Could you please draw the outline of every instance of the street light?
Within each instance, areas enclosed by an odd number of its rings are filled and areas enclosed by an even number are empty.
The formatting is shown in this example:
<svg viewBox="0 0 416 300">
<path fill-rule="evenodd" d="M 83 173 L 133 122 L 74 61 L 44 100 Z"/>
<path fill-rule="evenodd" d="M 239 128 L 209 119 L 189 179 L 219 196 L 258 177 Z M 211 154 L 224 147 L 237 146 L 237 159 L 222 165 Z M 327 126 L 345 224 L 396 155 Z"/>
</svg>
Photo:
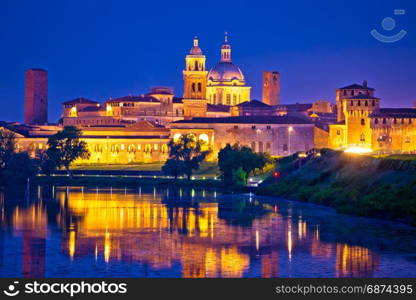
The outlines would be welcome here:
<svg viewBox="0 0 416 300">
<path fill-rule="evenodd" d="M 290 126 L 288 128 L 288 150 L 289 154 L 291 153 L 290 146 L 290 134 L 293 130 L 293 128 L 294 127 Z"/>
</svg>

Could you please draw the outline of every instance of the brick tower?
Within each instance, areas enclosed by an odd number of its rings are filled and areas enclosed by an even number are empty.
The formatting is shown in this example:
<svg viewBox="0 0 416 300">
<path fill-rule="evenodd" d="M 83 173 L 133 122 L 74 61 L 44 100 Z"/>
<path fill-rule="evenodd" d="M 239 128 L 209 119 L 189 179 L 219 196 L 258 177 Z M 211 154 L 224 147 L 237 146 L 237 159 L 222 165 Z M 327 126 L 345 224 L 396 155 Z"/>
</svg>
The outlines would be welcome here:
<svg viewBox="0 0 416 300">
<path fill-rule="evenodd" d="M 48 121 L 48 75 L 46 70 L 40 69 L 29 69 L 26 71 L 25 86 L 25 91 L 24 114 L 24 122 L 27 124 L 46 124 Z"/>
<path fill-rule="evenodd" d="M 263 72 L 263 103 L 270 105 L 276 105 L 280 104 L 280 73 L 275 71 L 267 71 Z"/>
</svg>

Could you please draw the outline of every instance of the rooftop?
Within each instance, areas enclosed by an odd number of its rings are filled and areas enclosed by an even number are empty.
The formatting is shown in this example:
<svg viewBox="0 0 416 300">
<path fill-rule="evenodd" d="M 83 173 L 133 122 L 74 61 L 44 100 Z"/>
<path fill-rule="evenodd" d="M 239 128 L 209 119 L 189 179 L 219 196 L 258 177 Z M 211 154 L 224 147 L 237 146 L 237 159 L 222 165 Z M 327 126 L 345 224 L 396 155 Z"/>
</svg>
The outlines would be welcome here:
<svg viewBox="0 0 416 300">
<path fill-rule="evenodd" d="M 371 117 L 378 117 L 399 118 L 416 118 L 416 108 L 382 108 L 378 110 L 380 111 L 374 113 L 369 116 Z"/>
<path fill-rule="evenodd" d="M 230 106 L 224 105 L 207 104 L 207 111 L 210 112 L 229 112 L 230 110 Z"/>
<path fill-rule="evenodd" d="M 362 89 L 373 90 L 375 89 L 367 86 L 367 82 L 365 81 L 364 80 L 362 85 L 356 83 L 340 88 L 341 89 Z"/>
<path fill-rule="evenodd" d="M 195 123 L 200 124 L 208 123 L 212 124 L 212 123 L 235 124 L 314 124 L 310 120 L 294 116 L 289 116 L 237 116 L 233 117 L 211 118 L 194 118 L 190 120 L 181 120 L 172 123 L 175 124 L 191 124 Z"/>
<path fill-rule="evenodd" d="M 238 107 L 249 108 L 271 108 L 271 106 L 260 101 L 256 100 L 250 100 L 252 101 L 247 101 L 239 104 L 237 105 Z"/>
<path fill-rule="evenodd" d="M 132 95 L 128 95 L 128 96 L 121 97 L 107 100 L 106 102 L 108 103 L 113 102 L 156 102 L 160 103 L 160 101 L 154 97 L 146 95 L 142 95 L 136 96 Z"/>
<path fill-rule="evenodd" d="M 77 98 L 74 99 L 62 103 L 65 105 L 74 104 L 98 104 L 98 102 L 85 98 L 81 97 Z"/>
</svg>

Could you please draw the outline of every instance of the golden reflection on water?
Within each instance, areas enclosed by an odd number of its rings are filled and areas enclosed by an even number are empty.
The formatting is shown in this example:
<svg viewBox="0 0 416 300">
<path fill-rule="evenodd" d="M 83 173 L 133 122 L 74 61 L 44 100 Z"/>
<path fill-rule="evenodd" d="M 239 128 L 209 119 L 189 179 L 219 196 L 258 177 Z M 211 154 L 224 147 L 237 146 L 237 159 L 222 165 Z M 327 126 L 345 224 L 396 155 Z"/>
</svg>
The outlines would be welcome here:
<svg viewBox="0 0 416 300">
<path fill-rule="evenodd" d="M 176 264 L 180 264 L 182 277 L 191 278 L 216 277 L 243 277 L 254 262 L 258 261 L 262 277 L 279 277 L 282 266 L 296 263 L 297 253 L 309 253 L 311 259 L 316 258 L 323 259 L 333 264 L 333 272 L 327 276 L 346 277 L 371 276 L 378 267 L 378 259 L 376 254 L 366 248 L 344 244 L 320 241 L 319 226 L 309 226 L 306 220 L 299 216 L 292 216 L 292 210 L 288 209 L 289 215 L 283 218 L 277 205 L 271 206 L 268 213 L 252 220 L 249 226 L 231 225 L 226 219 L 218 217 L 221 208 L 217 202 L 200 202 L 196 205 L 175 205 L 161 201 L 163 195 L 157 193 L 156 189 L 149 193 L 113 189 L 103 190 L 89 190 L 82 188 L 55 188 L 58 209 L 55 218 L 61 230 L 61 249 L 73 262 L 76 258 L 91 256 L 94 262 L 136 262 L 145 263 L 155 270 L 172 268 Z M 41 200 L 28 206 L 14 208 L 12 217 L 13 233 L 23 236 L 23 275 L 29 277 L 43 277 L 45 270 L 45 247 L 48 234 L 48 215 Z M 199 196 L 194 191 L 191 198 Z M 210 192 L 203 191 L 204 196 Z"/>
</svg>

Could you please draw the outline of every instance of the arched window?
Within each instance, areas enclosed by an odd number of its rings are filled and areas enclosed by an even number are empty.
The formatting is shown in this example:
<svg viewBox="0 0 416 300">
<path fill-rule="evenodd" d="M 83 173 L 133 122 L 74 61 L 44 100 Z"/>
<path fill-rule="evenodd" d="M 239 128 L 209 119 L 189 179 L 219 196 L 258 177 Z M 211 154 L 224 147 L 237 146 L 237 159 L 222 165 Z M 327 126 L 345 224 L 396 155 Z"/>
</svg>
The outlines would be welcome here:
<svg viewBox="0 0 416 300">
<path fill-rule="evenodd" d="M 375 118 L 375 124 L 376 124 L 380 123 L 378 122 L 378 118 Z"/>
<path fill-rule="evenodd" d="M 167 153 L 168 151 L 168 145 L 166 144 L 162 144 L 161 148 L 161 152 L 163 153 Z"/>
<path fill-rule="evenodd" d="M 192 87 L 191 85 L 192 89 L 192 92 L 195 92 L 195 83 L 192 83 Z"/>
<path fill-rule="evenodd" d="M 266 145 L 266 151 L 267 153 L 271 153 L 271 146 L 270 142 L 267 142 Z"/>
<path fill-rule="evenodd" d="M 152 152 L 152 148 L 150 144 L 146 144 L 144 150 L 145 153 L 151 153 Z"/>
<path fill-rule="evenodd" d="M 364 126 L 365 124 L 365 119 L 361 119 L 361 125 Z"/>
<path fill-rule="evenodd" d="M 198 92 L 202 92 L 202 84 L 200 83 L 198 83 Z"/>
<path fill-rule="evenodd" d="M 365 101 L 365 106 L 368 106 L 368 101 Z"/>
<path fill-rule="evenodd" d="M 386 118 L 383 118 L 383 124 L 386 124 Z"/>
<path fill-rule="evenodd" d="M 195 69 L 197 72 L 198 68 L 198 61 L 195 61 Z"/>
<path fill-rule="evenodd" d="M 251 148 L 254 153 L 256 150 L 256 146 L 255 142 L 252 142 L 251 144 Z"/>
<path fill-rule="evenodd" d="M 135 152 L 135 145 L 132 144 L 128 146 L 128 151 L 129 153 L 134 152 Z"/>
<path fill-rule="evenodd" d="M 259 142 L 259 152 L 264 152 L 263 146 L 263 142 Z"/>
</svg>

